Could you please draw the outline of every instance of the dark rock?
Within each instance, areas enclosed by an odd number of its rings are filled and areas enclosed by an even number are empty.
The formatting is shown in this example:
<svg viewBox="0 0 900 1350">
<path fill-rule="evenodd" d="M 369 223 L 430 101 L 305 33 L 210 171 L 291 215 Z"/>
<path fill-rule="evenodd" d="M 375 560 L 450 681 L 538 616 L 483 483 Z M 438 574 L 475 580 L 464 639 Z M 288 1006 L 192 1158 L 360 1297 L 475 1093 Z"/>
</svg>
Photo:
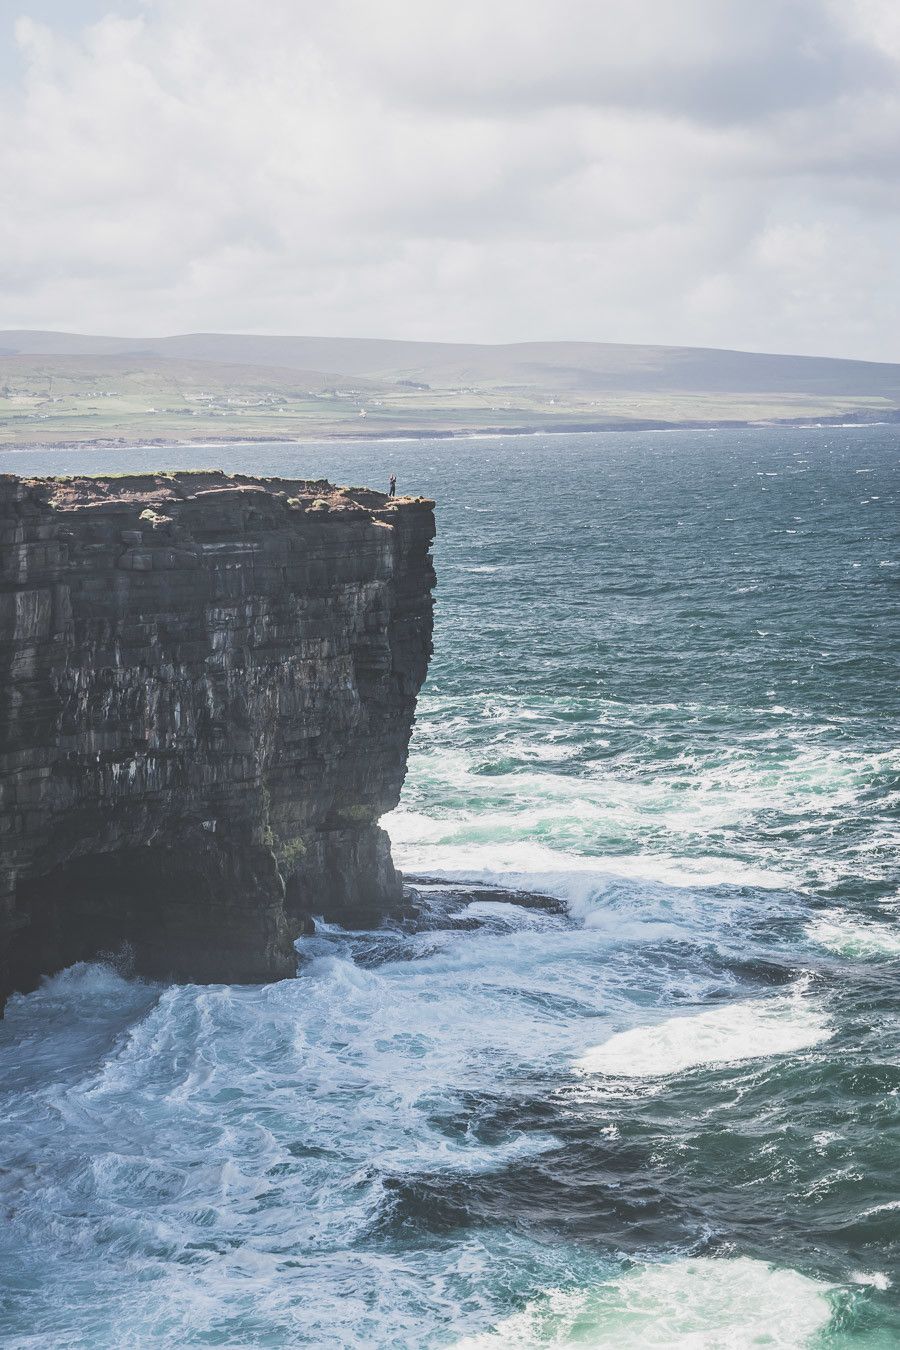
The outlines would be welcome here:
<svg viewBox="0 0 900 1350">
<path fill-rule="evenodd" d="M 401 499 L 389 507 L 383 494 L 292 480 L 262 480 L 208 473 L 33 481 L 0 475 L 0 1000 L 63 965 L 128 945 L 140 974 L 204 981 L 263 981 L 293 973 L 293 941 L 315 913 L 348 925 L 403 912 L 403 892 L 378 818 L 399 800 L 416 700 L 431 650 L 433 502 Z"/>
<path fill-rule="evenodd" d="M 568 908 L 565 902 L 556 897 L 536 892 L 513 890 L 497 886 L 480 886 L 462 882 L 450 882 L 440 878 L 406 875 L 404 879 L 408 896 L 416 898 L 421 890 L 426 889 L 451 898 L 459 906 L 483 902 L 506 903 L 529 909 L 540 910 L 550 914 L 567 915 Z"/>
</svg>

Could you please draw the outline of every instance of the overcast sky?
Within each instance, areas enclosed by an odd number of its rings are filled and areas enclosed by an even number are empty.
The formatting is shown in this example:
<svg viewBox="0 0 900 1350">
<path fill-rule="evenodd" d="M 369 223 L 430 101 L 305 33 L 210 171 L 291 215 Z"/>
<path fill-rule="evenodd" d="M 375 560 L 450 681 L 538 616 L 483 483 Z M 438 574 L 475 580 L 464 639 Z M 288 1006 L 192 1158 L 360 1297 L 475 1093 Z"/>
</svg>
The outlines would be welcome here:
<svg viewBox="0 0 900 1350">
<path fill-rule="evenodd" d="M 562 338 L 720 346 L 900 361 L 900 5 L 890 0 L 327 0 L 0 0 L 0 325 L 136 335 L 215 330 L 499 341 Z"/>
</svg>

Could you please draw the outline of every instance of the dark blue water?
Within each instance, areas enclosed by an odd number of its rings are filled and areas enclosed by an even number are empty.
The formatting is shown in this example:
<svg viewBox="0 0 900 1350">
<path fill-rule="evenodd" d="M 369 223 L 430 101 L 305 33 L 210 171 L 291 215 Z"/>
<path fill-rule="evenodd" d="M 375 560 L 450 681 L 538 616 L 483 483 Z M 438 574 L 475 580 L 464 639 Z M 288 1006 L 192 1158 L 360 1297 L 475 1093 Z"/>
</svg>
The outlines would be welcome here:
<svg viewBox="0 0 900 1350">
<path fill-rule="evenodd" d="M 0 1031 L 0 1192 L 7 1220 L 0 1246 L 4 1346 L 330 1346 L 891 1347 L 900 1345 L 900 946 L 897 823 L 899 433 L 889 428 L 593 436 L 2 455 L 6 471 L 74 472 L 205 465 L 378 484 L 395 471 L 401 489 L 438 498 L 438 632 L 401 807 L 387 822 L 402 866 L 432 878 L 425 919 L 405 930 L 353 934 L 327 927 L 302 942 L 299 978 L 259 989 L 144 986 L 102 966 L 76 967 L 12 1003 Z M 472 893 L 487 883 L 564 900 L 563 913 Z"/>
</svg>

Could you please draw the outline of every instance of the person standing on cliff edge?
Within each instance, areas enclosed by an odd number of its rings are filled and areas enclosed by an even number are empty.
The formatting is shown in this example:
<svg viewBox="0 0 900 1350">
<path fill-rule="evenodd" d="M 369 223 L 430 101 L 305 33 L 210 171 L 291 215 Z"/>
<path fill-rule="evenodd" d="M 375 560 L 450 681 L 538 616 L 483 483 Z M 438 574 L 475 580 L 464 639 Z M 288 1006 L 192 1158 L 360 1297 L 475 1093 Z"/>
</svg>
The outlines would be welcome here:
<svg viewBox="0 0 900 1350">
<path fill-rule="evenodd" d="M 389 491 L 388 495 L 390 499 L 396 497 L 396 475 L 391 474 L 389 480 Z"/>
</svg>

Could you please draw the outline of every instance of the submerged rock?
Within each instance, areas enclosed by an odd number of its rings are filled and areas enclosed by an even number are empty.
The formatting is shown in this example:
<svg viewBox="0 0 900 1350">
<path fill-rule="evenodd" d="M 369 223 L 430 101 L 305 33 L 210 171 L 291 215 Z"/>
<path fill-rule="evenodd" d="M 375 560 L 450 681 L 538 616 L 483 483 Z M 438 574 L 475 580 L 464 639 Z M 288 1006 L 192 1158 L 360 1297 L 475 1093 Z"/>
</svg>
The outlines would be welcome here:
<svg viewBox="0 0 900 1350">
<path fill-rule="evenodd" d="M 314 912 L 345 923 L 393 912 L 404 900 L 379 817 L 397 805 L 416 703 L 431 651 L 433 503 L 422 499 L 387 502 L 383 494 L 314 483 L 205 472 L 46 480 L 0 478 L 0 1000 L 64 965 L 128 945 L 141 974 L 201 981 L 261 981 L 291 974 L 296 966 L 292 943 Z"/>
</svg>

